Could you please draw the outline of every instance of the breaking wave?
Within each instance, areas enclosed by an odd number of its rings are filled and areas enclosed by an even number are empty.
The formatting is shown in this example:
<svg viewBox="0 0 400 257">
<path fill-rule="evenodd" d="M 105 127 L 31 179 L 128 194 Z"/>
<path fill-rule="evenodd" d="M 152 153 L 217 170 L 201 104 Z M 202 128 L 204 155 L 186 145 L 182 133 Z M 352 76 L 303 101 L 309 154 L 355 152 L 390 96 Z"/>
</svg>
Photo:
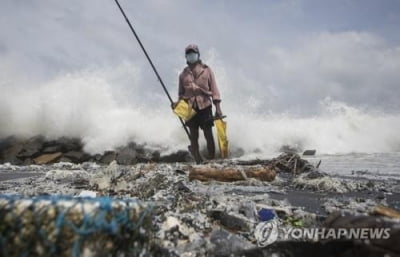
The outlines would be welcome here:
<svg viewBox="0 0 400 257">
<path fill-rule="evenodd" d="M 0 96 L 0 138 L 12 135 L 27 137 L 40 134 L 50 138 L 56 138 L 61 136 L 80 137 L 85 145 L 85 150 L 91 153 L 102 152 L 133 141 L 169 151 L 186 148 L 188 140 L 176 117 L 172 114 L 167 100 L 158 86 L 150 89 L 141 80 L 140 70 L 131 64 L 125 63 L 118 67 L 61 75 L 53 80 L 34 87 L 4 87 Z M 273 155 L 284 145 L 302 149 L 316 149 L 320 153 L 328 154 L 361 152 L 363 153 L 400 151 L 400 114 L 387 114 L 359 109 L 330 99 L 322 100 L 318 116 L 299 117 L 294 115 L 273 113 L 267 114 L 258 113 L 249 107 L 239 111 L 230 107 L 235 105 L 232 99 L 224 98 L 223 109 L 228 116 L 228 135 L 232 150 L 250 155 Z M 149 90 L 152 95 L 151 100 L 147 100 Z"/>
</svg>

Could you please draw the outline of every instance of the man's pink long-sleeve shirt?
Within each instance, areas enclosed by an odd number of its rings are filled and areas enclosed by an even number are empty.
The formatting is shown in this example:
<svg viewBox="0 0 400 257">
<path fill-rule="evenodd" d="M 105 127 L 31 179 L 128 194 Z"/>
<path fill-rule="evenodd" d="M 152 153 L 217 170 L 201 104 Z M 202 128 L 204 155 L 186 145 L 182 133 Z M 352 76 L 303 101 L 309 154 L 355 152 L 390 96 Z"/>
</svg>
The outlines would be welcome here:
<svg viewBox="0 0 400 257">
<path fill-rule="evenodd" d="M 211 98 L 213 102 L 220 102 L 221 100 L 219 91 L 216 82 L 214 74 L 210 67 L 200 62 L 196 64 L 192 71 L 187 65 L 182 72 L 179 77 L 179 98 L 182 99 L 188 100 L 189 104 L 194 107 L 197 106 L 199 110 L 204 109 L 212 104 Z"/>
</svg>

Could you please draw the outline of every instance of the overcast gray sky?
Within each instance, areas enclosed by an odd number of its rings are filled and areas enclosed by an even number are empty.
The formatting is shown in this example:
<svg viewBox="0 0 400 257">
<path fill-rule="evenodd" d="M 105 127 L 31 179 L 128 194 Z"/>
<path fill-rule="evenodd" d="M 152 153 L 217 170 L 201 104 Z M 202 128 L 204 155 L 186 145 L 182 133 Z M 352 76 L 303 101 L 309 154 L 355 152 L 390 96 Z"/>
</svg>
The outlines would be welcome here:
<svg viewBox="0 0 400 257">
<path fill-rule="evenodd" d="M 183 49 L 189 43 L 197 43 L 200 47 L 202 59 L 214 69 L 223 95 L 226 109 L 233 111 L 239 106 L 247 106 L 251 112 L 292 112 L 302 114 L 314 114 L 322 100 L 328 98 L 352 105 L 384 110 L 390 112 L 399 110 L 400 86 L 400 0 L 333 0 L 329 1 L 311 0 L 219 1 L 154 0 L 138 1 L 119 0 L 154 61 L 172 94 L 176 94 L 177 73 L 184 67 Z M 4 92 L 12 88 L 32 88 L 66 73 L 74 73 L 92 69 L 111 69 L 125 63 L 137 68 L 135 72 L 124 71 L 116 74 L 120 77 L 113 79 L 115 91 L 132 100 L 147 102 L 166 101 L 150 68 L 113 0 L 2 0 L 0 4 L 0 86 Z M 132 73 L 140 77 L 138 86 L 130 87 L 134 80 Z"/>
</svg>

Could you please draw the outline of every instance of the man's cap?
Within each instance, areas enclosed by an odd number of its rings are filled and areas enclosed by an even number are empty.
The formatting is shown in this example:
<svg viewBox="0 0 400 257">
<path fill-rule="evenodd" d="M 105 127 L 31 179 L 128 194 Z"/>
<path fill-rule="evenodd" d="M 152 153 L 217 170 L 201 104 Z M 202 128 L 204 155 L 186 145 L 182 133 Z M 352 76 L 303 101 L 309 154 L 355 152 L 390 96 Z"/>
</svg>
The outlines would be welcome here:
<svg viewBox="0 0 400 257">
<path fill-rule="evenodd" d="M 191 51 L 193 51 L 197 53 L 199 53 L 199 49 L 197 45 L 195 44 L 189 44 L 185 49 L 185 54 Z"/>
</svg>

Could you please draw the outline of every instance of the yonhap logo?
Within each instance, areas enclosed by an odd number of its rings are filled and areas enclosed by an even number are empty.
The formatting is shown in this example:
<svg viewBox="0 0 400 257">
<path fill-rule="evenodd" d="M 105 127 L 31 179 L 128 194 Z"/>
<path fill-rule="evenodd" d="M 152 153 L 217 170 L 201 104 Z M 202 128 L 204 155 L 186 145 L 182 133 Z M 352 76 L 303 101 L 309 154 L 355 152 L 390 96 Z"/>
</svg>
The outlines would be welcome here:
<svg viewBox="0 0 400 257">
<path fill-rule="evenodd" d="M 273 243 L 277 240 L 279 235 L 278 222 L 276 219 L 273 219 L 268 221 L 260 223 L 256 226 L 254 233 L 257 243 L 259 247 L 264 247 L 269 245 Z"/>
<path fill-rule="evenodd" d="M 348 239 L 364 240 L 385 239 L 390 238 L 390 228 L 332 228 L 317 227 L 307 228 L 283 227 L 279 227 L 279 221 L 276 219 L 272 219 L 268 221 L 259 223 L 255 228 L 254 233 L 255 238 L 259 247 L 264 247 L 276 242 L 279 238 L 285 240 L 291 240 L 314 241 L 325 240 Z"/>
</svg>

